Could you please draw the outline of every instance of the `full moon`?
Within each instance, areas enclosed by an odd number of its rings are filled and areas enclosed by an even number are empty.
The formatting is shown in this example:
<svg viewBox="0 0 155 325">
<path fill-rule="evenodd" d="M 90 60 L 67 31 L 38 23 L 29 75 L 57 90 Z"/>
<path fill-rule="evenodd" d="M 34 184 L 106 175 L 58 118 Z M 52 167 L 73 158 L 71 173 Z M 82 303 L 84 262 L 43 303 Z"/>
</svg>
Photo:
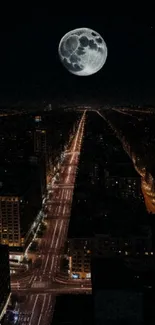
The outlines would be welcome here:
<svg viewBox="0 0 155 325">
<path fill-rule="evenodd" d="M 65 68 L 70 72 L 75 75 L 80 76 L 86 76 L 91 75 L 97 72 L 102 68 L 105 63 L 107 56 L 107 47 L 105 42 L 99 33 L 93 30 L 88 28 L 79 28 L 74 30 L 73 30 L 64 35 L 60 41 L 58 51 L 60 59 Z"/>
</svg>

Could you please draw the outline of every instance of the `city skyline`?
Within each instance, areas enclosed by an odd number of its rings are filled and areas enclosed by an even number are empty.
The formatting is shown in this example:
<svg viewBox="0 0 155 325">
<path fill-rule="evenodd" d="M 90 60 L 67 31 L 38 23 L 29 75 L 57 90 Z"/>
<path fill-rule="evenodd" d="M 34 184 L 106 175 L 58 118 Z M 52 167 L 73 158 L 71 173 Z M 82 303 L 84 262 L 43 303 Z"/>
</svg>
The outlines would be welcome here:
<svg viewBox="0 0 155 325">
<path fill-rule="evenodd" d="M 1 117 L 1 126 L 0 149 L 2 158 L 0 168 L 0 238 L 1 244 L 9 244 L 9 257 L 11 277 L 11 301 L 16 301 L 15 314 L 21 322 L 25 320 L 31 324 L 41 325 L 43 321 L 48 324 L 57 317 L 54 310 L 58 308 L 58 295 L 77 293 L 83 295 L 84 300 L 86 292 L 98 302 L 94 307 L 93 312 L 97 314 L 101 301 L 98 295 L 98 287 L 100 283 L 104 301 L 109 306 L 109 295 L 111 294 L 115 318 L 119 309 L 123 308 L 123 318 L 131 313 L 130 298 L 134 299 L 136 308 L 131 317 L 143 319 L 142 304 L 146 295 L 145 288 L 152 288 L 153 283 L 151 270 L 154 266 L 154 206 L 154 182 L 153 145 L 155 140 L 154 133 L 154 115 L 151 110 L 145 111 L 131 111 L 127 109 L 117 108 L 101 110 L 89 109 L 87 110 L 65 110 L 60 113 L 55 110 L 43 111 L 38 115 L 27 113 L 23 115 L 10 115 Z M 128 310 L 123 304 L 123 297 L 119 299 L 117 309 L 113 304 L 122 287 L 125 291 L 124 299 L 128 301 Z M 116 276 L 111 280 L 111 265 L 115 266 L 115 262 L 123 280 L 121 284 L 121 278 Z M 106 261 L 105 278 L 101 281 L 100 269 Z M 109 290 L 111 286 L 117 289 L 116 295 Z M 147 144 L 148 158 L 146 159 L 145 150 Z M 24 182 L 24 187 L 19 187 L 20 183 Z M 108 312 L 101 317 L 109 317 Z M 129 283 L 132 289 L 132 295 L 130 292 Z M 70 317 L 66 310 L 66 318 Z M 103 293 L 108 289 L 107 296 Z M 134 264 L 138 265 L 138 272 Z M 9 317 L 9 309 L 6 316 Z M 99 283 L 96 278 L 100 278 Z M 135 133 L 137 138 L 135 142 Z"/>
<path fill-rule="evenodd" d="M 87 324 L 94 325 L 107 324 L 152 325 L 155 320 L 154 308 L 155 262 L 155 97 L 155 67 L 154 63 L 155 49 L 155 21 L 150 13 L 145 13 L 145 19 L 140 15 L 118 14 L 112 15 L 106 12 L 100 16 L 68 16 L 52 15 L 48 8 L 32 8 L 27 10 L 23 7 L 19 12 L 3 11 L 0 26 L 1 49 L 0 54 L 0 247 L 0 325 L 36 325 Z M 65 69 L 61 61 L 69 54 L 61 48 L 62 59 L 58 54 L 58 47 L 61 39 L 67 32 L 82 27 L 91 29 L 99 33 L 106 43 L 108 51 L 107 59 L 102 69 L 88 77 L 75 76 Z M 96 37 L 94 42 L 101 42 L 91 30 L 83 41 L 79 38 L 81 48 L 75 53 L 80 56 L 89 43 L 89 60 L 93 54 L 94 43 L 88 37 Z M 74 52 L 73 36 L 71 36 L 71 61 L 66 63 L 71 72 L 83 68 L 73 63 L 78 59 Z M 84 62 L 85 72 L 89 73 L 88 63 Z"/>
</svg>

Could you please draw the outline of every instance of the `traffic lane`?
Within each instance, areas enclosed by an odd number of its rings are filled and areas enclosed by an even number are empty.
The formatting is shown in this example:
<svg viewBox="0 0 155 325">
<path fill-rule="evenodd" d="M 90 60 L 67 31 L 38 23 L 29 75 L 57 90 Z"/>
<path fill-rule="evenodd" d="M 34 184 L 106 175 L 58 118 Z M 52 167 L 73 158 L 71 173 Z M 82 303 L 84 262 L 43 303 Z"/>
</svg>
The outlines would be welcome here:
<svg viewBox="0 0 155 325">
<path fill-rule="evenodd" d="M 50 203 L 52 204 L 48 205 L 47 203 L 47 210 L 48 208 L 47 213 L 47 220 L 49 220 L 56 216 L 57 214 L 58 207 L 57 203 L 54 203 L 54 205 L 51 201 Z"/>
<path fill-rule="evenodd" d="M 46 243 L 46 246 L 42 247 L 41 255 L 44 255 L 51 252 L 55 253 L 55 251 L 59 246 L 59 242 L 61 238 L 61 234 L 63 233 L 63 230 L 66 225 L 66 221 L 64 220 L 62 220 L 62 215 L 61 213 L 61 217 L 53 220 L 55 223 L 55 225 L 54 229 L 50 235 L 48 241 L 48 246 Z M 64 211 L 64 207 L 62 207 L 62 211 Z M 68 206 L 65 208 L 68 209 Z"/>
<path fill-rule="evenodd" d="M 60 221 L 60 219 L 64 219 L 69 218 L 69 215 L 71 207 L 71 200 L 69 203 L 65 201 L 65 202 L 60 204 L 57 211 L 57 217 Z"/>
<path fill-rule="evenodd" d="M 66 228 L 67 224 L 63 221 L 65 220 L 55 220 L 55 228 L 53 233 L 52 242 L 50 240 L 50 245 L 48 255 L 46 249 L 46 255 L 42 256 L 42 264 L 40 269 L 38 271 L 37 269 L 36 276 L 39 271 L 39 273 L 42 272 L 43 272 L 43 276 L 46 272 L 47 273 L 51 274 L 53 270 L 55 273 L 57 270 L 57 264 L 58 264 L 55 260 L 55 255 L 54 257 L 53 253 L 59 252 L 60 248 L 64 245 L 64 237 L 66 230 Z M 33 280 L 33 282 L 39 279 L 37 278 L 35 277 Z M 40 281 L 41 281 L 41 277 L 39 280 Z M 50 251 L 51 249 L 51 253 Z"/>
<path fill-rule="evenodd" d="M 46 233 L 46 237 L 42 243 L 42 249 L 44 246 L 44 249 L 49 247 L 49 242 L 51 242 L 51 230 L 54 232 L 56 231 L 57 224 L 55 226 L 53 230 L 52 230 L 53 226 L 53 223 L 56 223 L 56 221 L 54 220 L 52 220 L 52 224 L 50 222 L 50 227 L 48 227 L 49 229 Z M 54 206 L 55 211 L 58 211 L 58 216 L 60 213 L 60 217 L 62 215 L 64 216 L 66 213 L 69 214 L 70 210 L 68 206 L 62 204 L 58 207 Z M 62 197 L 64 196 L 66 200 L 68 197 L 68 192 L 70 191 L 70 196 L 72 192 L 73 194 L 73 190 L 67 190 L 65 189 L 66 190 L 61 191 L 63 190 L 58 191 L 61 193 Z M 49 255 L 47 255 L 46 260 L 46 262 L 45 259 L 45 257 L 42 258 L 42 265 L 45 262 L 45 268 L 46 266 L 47 261 L 49 259 Z M 56 242 L 57 243 L 56 245 L 58 248 L 58 238 Z M 39 252 L 42 253 L 43 250 Z M 61 235 L 61 239 L 63 239 L 62 237 Z M 54 242 L 54 238 L 53 239 L 53 243 Z M 59 236 L 60 238 L 60 233 Z M 53 264 L 53 259 L 52 262 Z M 53 236 L 54 237 L 54 234 L 53 235 Z M 62 226 L 61 227 L 62 229 Z"/>
<path fill-rule="evenodd" d="M 51 244 L 51 238 L 53 238 L 55 231 L 57 220 L 53 219 L 52 219 L 49 224 L 49 228 L 47 233 L 46 231 L 45 237 L 42 238 L 40 246 L 38 252 L 38 254 L 40 254 L 44 253 Z"/>
<path fill-rule="evenodd" d="M 40 316 L 40 318 L 38 322 L 38 325 L 43 325 L 41 324 L 48 325 L 51 323 L 52 319 L 51 320 L 52 315 L 52 311 L 54 311 L 55 300 L 56 299 L 51 296 L 53 295 L 47 295 L 46 298 L 44 306 L 42 309 Z"/>
<path fill-rule="evenodd" d="M 44 239 L 44 245 L 42 245 L 42 250 L 38 252 L 41 256 L 42 261 L 41 270 L 45 270 L 46 269 L 46 265 L 47 265 L 49 257 L 49 252 L 47 255 L 47 251 L 51 249 L 52 248 L 55 241 L 55 237 L 58 225 L 58 220 L 54 220 L 56 219 L 52 220 L 51 226 L 51 230 L 46 239 Z"/>
<path fill-rule="evenodd" d="M 43 239 L 41 244 L 40 247 L 39 253 L 41 254 L 46 253 L 49 247 L 52 249 L 54 246 L 55 248 L 56 241 L 57 243 L 56 248 L 58 245 L 58 241 L 57 237 L 58 235 L 60 238 L 59 232 L 59 226 L 62 230 L 62 226 L 61 223 L 64 224 L 61 221 L 61 217 L 63 217 L 67 214 L 68 216 L 70 208 L 68 205 L 69 204 L 62 204 L 58 207 L 57 212 L 58 219 L 53 219 L 50 224 L 50 230 L 47 234 L 46 232 L 46 238 Z M 60 219 L 59 217 L 60 215 Z"/>
<path fill-rule="evenodd" d="M 49 253 L 46 255 L 45 254 L 45 258 L 42 264 L 41 270 L 40 270 L 43 275 L 47 272 L 49 272 L 51 268 L 51 266 L 50 266 L 54 257 L 53 254 Z"/>
<path fill-rule="evenodd" d="M 58 217 L 60 213 L 61 216 L 61 212 L 64 217 L 66 210 L 65 212 L 66 208 L 65 205 L 63 208 L 62 203 L 60 206 L 56 208 L 57 213 L 56 211 L 56 213 Z M 59 197 L 61 199 L 65 198 L 63 197 L 67 198 L 68 190 L 62 189 L 63 190 L 59 190 L 59 194 L 56 196 Z M 69 172 L 73 169 L 72 168 L 70 165 L 68 168 L 69 173 L 68 173 L 70 178 L 70 176 L 72 176 L 72 180 L 74 183 L 74 177 L 71 175 L 69 174 L 73 174 Z M 75 167 L 74 170 L 75 172 Z M 68 210 L 68 207 L 67 208 Z M 68 211 L 67 212 L 68 214 Z"/>
<path fill-rule="evenodd" d="M 46 262 L 45 266 L 43 270 L 43 274 L 41 271 L 41 275 L 42 273 L 44 277 L 45 274 L 47 274 L 51 275 L 52 274 L 55 261 L 55 255 L 49 253 L 47 256 Z"/>
<path fill-rule="evenodd" d="M 40 318 L 36 317 L 35 318 L 37 322 L 36 323 L 32 322 L 32 324 L 37 324 L 38 325 L 42 324 L 41 321 L 42 318 L 45 312 L 45 307 L 47 302 L 46 301 L 47 297 L 46 293 L 43 297 L 42 305 L 40 310 L 39 317 Z"/>
<path fill-rule="evenodd" d="M 23 288 L 23 289 L 27 287 L 27 288 L 31 287 L 31 282 L 33 281 L 34 275 L 33 276 L 31 272 L 31 276 L 29 276 L 25 279 L 20 279 L 19 277 L 18 281 L 11 281 L 11 291 L 15 289 Z"/>
<path fill-rule="evenodd" d="M 55 220 L 55 225 L 52 237 L 50 243 L 50 249 L 54 248 L 55 246 L 55 245 L 57 238 L 58 233 L 60 224 L 60 220 L 58 219 Z"/>
<path fill-rule="evenodd" d="M 47 204 L 51 203 L 51 206 L 54 202 L 54 204 L 58 203 L 59 205 L 60 201 L 62 202 L 67 200 L 68 199 L 68 195 L 69 189 L 63 188 L 58 192 L 60 192 L 59 196 L 53 196 L 52 200 L 47 202 Z"/>
<path fill-rule="evenodd" d="M 55 241 L 54 245 L 52 246 L 56 249 L 58 249 L 60 246 L 59 245 L 63 229 L 64 224 L 64 220 L 58 220 L 58 229 L 55 235 L 56 240 Z M 63 210 L 64 212 L 64 209 Z"/>
<path fill-rule="evenodd" d="M 51 255 L 48 261 L 48 263 L 46 267 L 46 272 L 43 274 L 41 273 L 42 282 L 43 281 L 49 280 L 48 281 L 52 280 L 55 275 L 55 273 L 57 273 L 60 269 L 60 264 L 59 266 L 61 256 L 58 254 L 56 255 L 51 256 L 53 255 Z M 38 276 L 38 281 L 41 281 Z"/>
<path fill-rule="evenodd" d="M 54 282 L 50 285 L 53 287 L 49 288 L 45 288 L 40 287 L 39 290 L 39 295 L 38 292 L 38 288 L 32 287 L 29 291 L 26 289 L 13 290 L 13 293 L 19 293 L 25 295 L 23 294 L 32 295 L 36 295 L 38 296 L 46 293 L 51 294 L 61 294 L 78 292 L 79 293 L 91 293 L 92 291 L 92 287 L 86 286 L 82 286 L 84 287 L 78 286 L 74 287 L 71 285 L 59 285 L 59 288 L 57 282 L 57 288 Z"/>
<path fill-rule="evenodd" d="M 72 175 L 75 174 L 76 169 L 76 165 L 73 169 L 72 166 L 70 166 L 67 168 L 66 167 L 66 171 L 68 171 L 69 177 L 68 178 L 70 182 L 70 179 L 73 183 L 75 180 L 75 175 Z M 72 158 L 68 158 L 71 159 L 67 161 L 71 162 L 69 161 L 74 161 L 75 163 L 75 157 L 76 157 L 78 156 L 73 153 L 71 157 Z M 63 206 L 63 212 L 62 212 L 64 216 L 65 214 L 64 210 L 65 210 Z M 60 190 L 61 195 L 62 194 L 62 190 Z M 71 167 L 72 168 L 68 168 L 70 167 Z M 56 191 L 58 190 L 57 188 Z M 73 172 L 74 169 L 74 173 Z"/>
<path fill-rule="evenodd" d="M 39 295 L 38 294 L 34 294 L 30 292 L 30 293 L 26 295 L 26 301 L 22 303 L 20 303 L 20 311 L 21 313 L 30 312 L 32 317 L 32 310 L 34 310 L 37 302 L 38 300 Z"/>
<path fill-rule="evenodd" d="M 45 303 L 46 297 L 46 293 L 45 295 L 43 294 L 44 295 L 37 294 L 35 298 L 34 304 L 32 304 L 30 309 L 31 311 L 31 315 L 29 324 L 32 325 L 38 325 L 40 317 L 40 314 Z"/>
<path fill-rule="evenodd" d="M 59 245 L 58 247 L 60 254 L 62 250 L 63 247 L 64 249 L 64 245 L 67 237 L 68 227 L 68 221 L 66 220 L 64 220 L 63 227 L 61 231 L 60 239 L 59 241 Z"/>
<path fill-rule="evenodd" d="M 58 203 L 58 207 L 56 216 L 60 218 L 62 214 L 64 206 L 63 202 L 59 202 L 61 203 Z"/>
<path fill-rule="evenodd" d="M 11 279 L 11 286 L 15 288 L 16 287 L 24 287 L 22 288 L 26 287 L 28 288 L 29 286 L 30 288 L 35 276 L 39 271 L 38 269 L 34 269 L 28 272 L 30 274 L 28 275 L 29 274 L 25 275 L 27 276 L 21 275 L 22 276 L 18 275 L 18 279 Z"/>
<path fill-rule="evenodd" d="M 72 189 L 64 188 L 63 197 L 60 199 L 59 200 L 56 196 L 56 198 L 52 198 L 52 200 L 47 202 L 46 204 L 48 208 L 48 213 L 52 214 L 53 211 L 54 212 L 54 208 L 52 212 L 52 208 L 52 207 L 56 206 L 57 207 L 61 204 L 65 204 L 67 200 L 68 204 L 71 196 L 70 194 L 71 190 L 73 193 L 73 190 Z M 72 179 L 74 179 L 73 176 Z M 57 209 L 57 208 L 55 209 L 56 211 Z"/>
<path fill-rule="evenodd" d="M 61 220 L 57 219 L 59 220 L 55 220 L 55 226 L 52 238 L 50 242 L 50 245 L 51 253 L 48 253 L 47 256 L 45 254 L 41 268 L 42 271 L 43 269 L 43 275 L 46 271 L 46 269 L 51 272 L 52 272 L 53 267 L 54 263 L 54 256 L 52 256 L 53 250 L 52 252 L 53 248 L 55 251 L 59 248 L 59 244 L 63 227 L 64 221 L 65 220 Z"/>
</svg>

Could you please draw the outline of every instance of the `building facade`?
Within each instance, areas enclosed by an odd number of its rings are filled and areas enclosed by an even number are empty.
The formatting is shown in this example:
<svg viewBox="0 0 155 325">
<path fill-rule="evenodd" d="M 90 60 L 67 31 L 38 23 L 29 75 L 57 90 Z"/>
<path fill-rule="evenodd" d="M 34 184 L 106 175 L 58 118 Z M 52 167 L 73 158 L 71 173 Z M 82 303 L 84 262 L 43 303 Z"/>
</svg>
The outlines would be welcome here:
<svg viewBox="0 0 155 325">
<path fill-rule="evenodd" d="M 93 254 L 98 257 L 109 256 L 112 254 L 114 255 L 127 256 L 151 256 L 154 254 L 153 249 L 152 235 L 150 227 L 145 227 L 141 233 L 133 234 L 126 234 L 120 236 L 116 234 L 115 235 L 109 234 L 103 234 L 99 235 L 96 234 L 93 240 Z"/>
<path fill-rule="evenodd" d="M 11 290 L 10 285 L 10 278 L 9 259 L 9 253 L 8 246 L 4 245 L 0 245 L 0 322 L 1 324 L 1 320 L 5 312 L 7 305 L 8 304 Z"/>
<path fill-rule="evenodd" d="M 41 209 L 42 205 L 42 197 L 40 177 L 40 173 L 39 169 L 31 168 L 26 165 L 23 169 L 23 173 L 20 174 L 21 169 L 18 169 L 19 176 L 18 174 L 9 175 L 9 181 L 4 182 L 1 187 L 0 192 L 0 244 L 5 244 L 9 245 L 10 252 L 23 252 L 29 243 L 39 222 L 38 215 Z M 25 175 L 23 174 L 25 171 Z"/>
<path fill-rule="evenodd" d="M 34 133 L 34 151 L 35 153 L 39 153 L 46 154 L 47 150 L 46 131 L 45 129 L 38 128 L 40 129 L 36 129 Z"/>
<path fill-rule="evenodd" d="M 3 195 L 5 196 L 0 196 L 0 243 L 5 245 L 6 244 L 10 246 L 17 246 L 17 247 L 22 245 L 21 235 L 20 218 L 20 197 L 14 196 L 7 196 Z"/>
<path fill-rule="evenodd" d="M 75 278 L 75 279 L 79 278 L 84 279 L 90 279 L 91 277 L 90 268 L 91 270 L 91 239 L 85 238 L 73 238 L 68 240 L 68 247 L 69 267 L 69 272 L 70 278 Z"/>
<path fill-rule="evenodd" d="M 108 195 L 108 191 L 111 195 L 118 197 L 119 198 L 127 199 L 132 197 L 136 199 L 142 199 L 141 186 L 141 180 L 138 174 L 134 170 L 132 165 L 130 164 L 115 164 L 115 166 L 110 166 L 110 168 L 109 169 L 105 169 L 104 174 L 106 192 Z"/>
</svg>

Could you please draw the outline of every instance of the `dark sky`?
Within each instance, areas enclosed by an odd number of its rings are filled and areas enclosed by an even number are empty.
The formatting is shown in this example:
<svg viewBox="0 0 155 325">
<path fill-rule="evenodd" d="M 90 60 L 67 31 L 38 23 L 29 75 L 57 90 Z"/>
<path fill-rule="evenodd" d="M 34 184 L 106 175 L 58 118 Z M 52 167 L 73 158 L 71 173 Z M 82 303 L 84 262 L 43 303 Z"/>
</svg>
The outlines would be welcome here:
<svg viewBox="0 0 155 325">
<path fill-rule="evenodd" d="M 0 35 L 0 42 L 1 46 L 0 55 L 0 94 L 1 98 L 26 98 L 28 97 L 37 98 L 55 97 L 73 99 L 79 98 L 86 100 L 95 100 L 121 102 L 155 103 L 155 23 L 153 18 L 148 14 L 145 18 L 134 16 L 121 15 L 85 16 L 53 16 L 49 10 L 35 8 L 30 11 L 23 10 L 19 13 L 15 13 L 1 12 Z M 59 60 L 57 48 L 60 40 L 63 35 L 70 30 L 79 27 L 89 27 L 100 33 L 106 42 L 108 49 L 108 57 L 105 65 L 102 70 L 93 76 L 85 77 L 78 77 L 70 74 L 62 65 Z"/>
</svg>

